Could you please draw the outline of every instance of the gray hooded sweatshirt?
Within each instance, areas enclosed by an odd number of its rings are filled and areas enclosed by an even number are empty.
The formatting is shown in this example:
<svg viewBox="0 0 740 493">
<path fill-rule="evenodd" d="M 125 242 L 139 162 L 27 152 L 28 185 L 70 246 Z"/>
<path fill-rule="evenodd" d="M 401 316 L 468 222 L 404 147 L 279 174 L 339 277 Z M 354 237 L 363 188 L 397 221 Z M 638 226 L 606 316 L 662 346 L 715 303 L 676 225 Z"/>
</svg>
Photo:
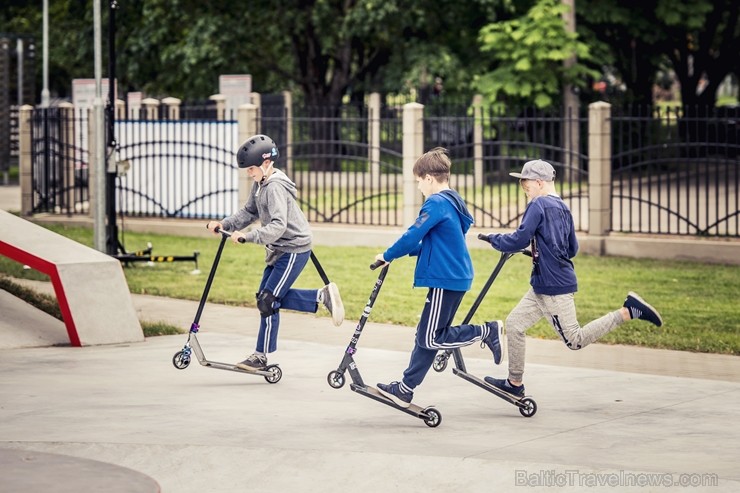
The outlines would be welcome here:
<svg viewBox="0 0 740 493">
<path fill-rule="evenodd" d="M 261 185 L 256 182 L 252 185 L 249 197 L 244 207 L 240 209 L 234 214 L 221 221 L 225 230 L 232 231 L 241 230 L 259 219 L 262 226 L 245 233 L 247 241 L 267 246 L 278 252 L 299 253 L 310 251 L 312 244 L 312 234 L 308 223 L 303 213 L 296 202 L 297 191 L 296 186 L 282 171 L 276 169 Z"/>
</svg>

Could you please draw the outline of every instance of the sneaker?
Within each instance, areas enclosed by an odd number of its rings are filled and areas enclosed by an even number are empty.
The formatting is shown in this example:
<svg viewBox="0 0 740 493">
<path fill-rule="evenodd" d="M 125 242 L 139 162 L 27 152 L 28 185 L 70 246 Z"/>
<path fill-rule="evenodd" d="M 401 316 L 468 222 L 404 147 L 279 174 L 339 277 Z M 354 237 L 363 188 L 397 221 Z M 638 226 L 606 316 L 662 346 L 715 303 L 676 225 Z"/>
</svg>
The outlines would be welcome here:
<svg viewBox="0 0 740 493">
<path fill-rule="evenodd" d="M 488 376 L 484 377 L 485 382 L 494 387 L 505 392 L 518 397 L 523 397 L 525 394 L 525 388 L 523 384 L 519 386 L 515 386 L 510 383 L 508 379 L 496 379 Z"/>
<path fill-rule="evenodd" d="M 640 319 L 650 322 L 659 327 L 662 326 L 663 322 L 661 317 L 657 310 L 647 303 L 639 296 L 633 292 L 629 292 L 623 306 L 628 309 L 632 319 Z"/>
<path fill-rule="evenodd" d="M 492 351 L 495 365 L 501 364 L 502 357 L 501 338 L 502 340 L 503 323 L 500 319 L 499 321 L 486 322 L 486 325 L 489 329 L 489 333 L 487 337 L 482 340 L 481 347 L 487 346 Z"/>
<path fill-rule="evenodd" d="M 394 403 L 403 408 L 407 408 L 410 406 L 413 396 L 413 392 L 402 392 L 400 388 L 401 383 L 396 381 L 389 384 L 378 383 L 377 387 L 380 393 L 394 402 Z"/>
<path fill-rule="evenodd" d="M 248 357 L 243 361 L 234 365 L 238 368 L 250 371 L 260 370 L 265 368 L 267 364 L 267 358 L 265 355 L 254 353 Z"/>
<path fill-rule="evenodd" d="M 332 320 L 335 326 L 340 326 L 344 320 L 344 315 L 345 313 L 344 308 L 337 285 L 331 282 L 322 288 L 321 289 L 321 298 L 322 302 L 332 316 Z"/>
</svg>

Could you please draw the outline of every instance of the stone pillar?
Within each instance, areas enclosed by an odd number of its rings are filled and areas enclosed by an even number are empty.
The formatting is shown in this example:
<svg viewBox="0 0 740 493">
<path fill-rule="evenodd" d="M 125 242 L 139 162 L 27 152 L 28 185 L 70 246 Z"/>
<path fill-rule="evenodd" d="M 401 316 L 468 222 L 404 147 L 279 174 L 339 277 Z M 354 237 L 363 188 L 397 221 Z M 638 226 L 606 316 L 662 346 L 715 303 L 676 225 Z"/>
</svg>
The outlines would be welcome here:
<svg viewBox="0 0 740 493">
<path fill-rule="evenodd" d="M 158 107 L 160 106 L 160 102 L 156 99 L 152 98 L 147 98 L 141 101 L 144 107 L 145 119 L 148 120 L 158 120 Z"/>
<path fill-rule="evenodd" d="M 115 106 L 115 121 L 119 121 L 128 119 L 126 114 L 125 103 L 122 99 L 116 99 Z"/>
<path fill-rule="evenodd" d="M 379 183 L 380 173 L 380 152 L 381 122 L 380 118 L 381 106 L 381 95 L 378 93 L 370 93 L 368 101 L 368 138 L 369 184 Z"/>
<path fill-rule="evenodd" d="M 604 102 L 597 102 L 589 105 L 589 230 L 589 234 L 597 237 L 608 235 L 611 230 L 611 219 L 612 215 L 611 204 L 611 105 Z"/>
<path fill-rule="evenodd" d="M 171 97 L 167 97 L 162 100 L 162 103 L 167 106 L 166 115 L 167 120 L 180 120 L 180 110 L 181 100 L 177 98 Z"/>
<path fill-rule="evenodd" d="M 32 155 L 31 128 L 33 107 L 29 105 L 24 105 L 19 108 L 19 177 L 21 189 L 21 214 L 27 216 L 32 215 L 33 203 L 33 193 L 32 170 L 33 160 Z"/>
<path fill-rule="evenodd" d="M 475 95 L 473 99 L 474 125 L 473 130 L 473 150 L 474 172 L 474 187 L 481 187 L 484 185 L 483 180 L 483 99 L 482 95 Z"/>
<path fill-rule="evenodd" d="M 217 119 L 219 121 L 225 120 L 226 96 L 221 94 L 214 94 L 209 97 L 210 100 L 215 101 L 216 105 Z"/>
<path fill-rule="evenodd" d="M 413 223 L 418 215 L 419 209 L 423 202 L 423 198 L 418 190 L 416 180 L 412 170 L 416 161 L 423 153 L 423 122 L 424 106 L 418 103 L 408 103 L 403 106 L 402 126 L 403 138 L 403 191 L 403 224 L 409 226 Z"/>
<path fill-rule="evenodd" d="M 293 175 L 293 161 L 292 157 L 293 151 L 292 147 L 293 143 L 292 120 L 292 93 L 289 91 L 283 91 L 284 102 L 285 126 L 286 141 L 280 150 L 281 154 L 285 156 L 286 160 L 286 172 L 291 178 Z"/>
<path fill-rule="evenodd" d="M 246 141 L 246 139 L 258 133 L 258 107 L 253 104 L 250 103 L 239 106 L 238 111 L 238 132 L 239 146 Z M 239 204 L 246 203 L 250 189 L 251 189 L 252 181 L 245 172 L 240 172 L 238 178 L 238 200 Z"/>
</svg>

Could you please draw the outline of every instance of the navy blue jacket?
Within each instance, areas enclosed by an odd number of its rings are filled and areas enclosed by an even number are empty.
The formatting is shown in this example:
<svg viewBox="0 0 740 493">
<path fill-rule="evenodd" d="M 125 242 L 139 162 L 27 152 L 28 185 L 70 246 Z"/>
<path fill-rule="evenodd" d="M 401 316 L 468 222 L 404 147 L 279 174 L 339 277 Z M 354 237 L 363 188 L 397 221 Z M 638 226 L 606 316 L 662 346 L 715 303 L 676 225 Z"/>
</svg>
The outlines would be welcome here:
<svg viewBox="0 0 740 493">
<path fill-rule="evenodd" d="M 570 210 L 560 197 L 555 195 L 547 195 L 533 198 L 527 206 L 520 226 L 514 233 L 489 235 L 489 240 L 495 249 L 504 252 L 514 252 L 530 246 L 533 254 L 533 266 L 530 283 L 537 294 L 554 295 L 577 292 L 577 280 L 573 264 L 571 260 L 577 254 L 578 248 L 573 219 Z"/>
<path fill-rule="evenodd" d="M 469 291 L 473 277 L 473 266 L 465 240 L 465 235 L 473 222 L 473 218 L 459 194 L 455 190 L 448 189 L 428 196 L 422 206 L 417 220 L 396 242 L 383 253 L 384 259 L 389 262 L 405 255 L 418 256 L 414 276 L 414 286 L 446 289 L 454 291 Z"/>
</svg>

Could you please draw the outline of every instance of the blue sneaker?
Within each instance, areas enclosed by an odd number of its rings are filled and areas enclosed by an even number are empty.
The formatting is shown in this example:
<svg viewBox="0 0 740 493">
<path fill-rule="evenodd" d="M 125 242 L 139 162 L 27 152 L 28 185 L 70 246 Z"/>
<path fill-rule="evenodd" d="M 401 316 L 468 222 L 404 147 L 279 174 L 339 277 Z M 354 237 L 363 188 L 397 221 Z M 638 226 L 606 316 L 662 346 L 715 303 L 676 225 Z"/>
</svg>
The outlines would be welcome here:
<svg viewBox="0 0 740 493">
<path fill-rule="evenodd" d="M 487 376 L 484 379 L 486 383 L 516 397 L 523 397 L 525 394 L 525 388 L 523 384 L 519 386 L 512 386 L 508 379 L 497 379 Z"/>
<path fill-rule="evenodd" d="M 495 365 L 501 364 L 502 357 L 501 338 L 502 340 L 503 323 L 500 319 L 499 321 L 486 322 L 489 332 L 488 336 L 482 340 L 481 347 L 486 346 L 492 351 Z"/>
<path fill-rule="evenodd" d="M 402 408 L 407 408 L 410 406 L 413 396 L 413 392 L 403 392 L 400 387 L 401 383 L 396 381 L 395 381 L 388 384 L 377 383 L 377 387 L 380 393 Z"/>
<path fill-rule="evenodd" d="M 632 319 L 640 319 L 650 322 L 659 327 L 662 326 L 663 322 L 661 317 L 657 310 L 647 303 L 639 296 L 633 292 L 629 292 L 623 306 L 628 309 Z"/>
</svg>

